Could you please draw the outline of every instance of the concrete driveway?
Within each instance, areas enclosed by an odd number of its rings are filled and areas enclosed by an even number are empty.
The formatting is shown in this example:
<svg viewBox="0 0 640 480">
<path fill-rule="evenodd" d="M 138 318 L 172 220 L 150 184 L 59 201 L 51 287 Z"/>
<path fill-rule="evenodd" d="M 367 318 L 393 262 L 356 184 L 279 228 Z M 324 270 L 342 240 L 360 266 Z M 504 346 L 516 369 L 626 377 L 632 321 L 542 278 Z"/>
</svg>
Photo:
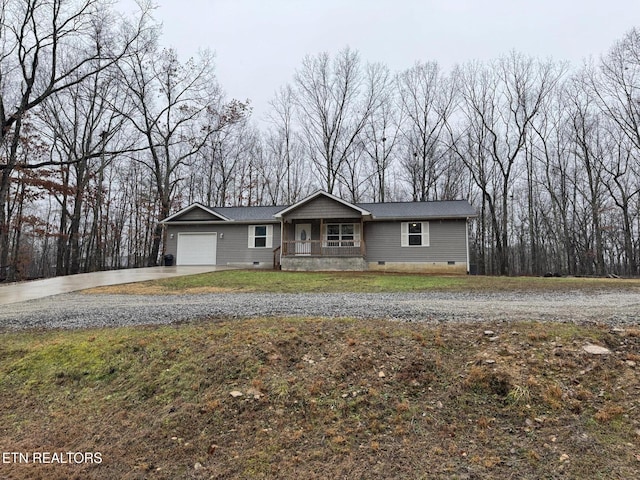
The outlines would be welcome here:
<svg viewBox="0 0 640 480">
<path fill-rule="evenodd" d="M 130 283 L 151 280 L 225 270 L 229 271 L 230 267 L 215 266 L 174 266 L 168 267 L 162 266 L 160 267 L 138 268 L 79 274 L 26 282 L 22 282 L 0 285 L 0 305 L 15 303 L 101 286 Z"/>
</svg>

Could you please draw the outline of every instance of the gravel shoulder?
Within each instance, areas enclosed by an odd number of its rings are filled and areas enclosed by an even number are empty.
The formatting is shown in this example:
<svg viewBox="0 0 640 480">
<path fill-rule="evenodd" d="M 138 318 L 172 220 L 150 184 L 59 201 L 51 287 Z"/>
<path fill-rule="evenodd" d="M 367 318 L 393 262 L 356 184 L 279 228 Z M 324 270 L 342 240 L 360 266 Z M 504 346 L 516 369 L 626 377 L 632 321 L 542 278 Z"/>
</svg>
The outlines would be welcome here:
<svg viewBox="0 0 640 480">
<path fill-rule="evenodd" d="M 166 324 L 205 318 L 237 318 L 277 316 L 379 318 L 421 322 L 524 321 L 530 320 L 587 323 L 608 323 L 614 325 L 637 324 L 640 320 L 640 293 L 607 291 L 599 293 L 570 292 L 552 293 L 511 292 L 507 293 L 455 293 L 439 292 L 415 293 L 327 294 L 224 293 L 189 295 L 121 295 L 71 293 L 3 306 L 0 312 L 0 330 L 108 327 L 153 324 Z"/>
</svg>

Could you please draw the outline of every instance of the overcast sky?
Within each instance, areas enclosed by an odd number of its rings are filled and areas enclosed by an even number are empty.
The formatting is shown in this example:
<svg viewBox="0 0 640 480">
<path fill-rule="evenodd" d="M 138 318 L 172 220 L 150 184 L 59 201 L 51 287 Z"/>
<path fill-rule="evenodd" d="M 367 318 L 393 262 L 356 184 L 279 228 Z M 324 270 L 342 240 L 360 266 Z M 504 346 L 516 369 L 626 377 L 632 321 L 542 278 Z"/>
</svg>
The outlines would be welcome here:
<svg viewBox="0 0 640 480">
<path fill-rule="evenodd" d="M 265 114 L 268 102 L 279 87 L 290 82 L 304 55 L 325 52 L 333 54 L 347 46 L 359 51 L 363 60 L 384 62 L 395 72 L 410 67 L 417 61 L 436 61 L 445 68 L 474 59 L 485 60 L 496 58 L 513 50 L 532 56 L 568 60 L 577 65 L 590 56 L 598 57 L 634 26 L 640 26 L 640 0 L 156 0 L 158 7 L 154 17 L 163 23 L 162 45 L 176 48 L 183 58 L 193 55 L 202 47 L 215 51 L 218 78 L 229 98 L 251 99 L 257 118 Z"/>
</svg>

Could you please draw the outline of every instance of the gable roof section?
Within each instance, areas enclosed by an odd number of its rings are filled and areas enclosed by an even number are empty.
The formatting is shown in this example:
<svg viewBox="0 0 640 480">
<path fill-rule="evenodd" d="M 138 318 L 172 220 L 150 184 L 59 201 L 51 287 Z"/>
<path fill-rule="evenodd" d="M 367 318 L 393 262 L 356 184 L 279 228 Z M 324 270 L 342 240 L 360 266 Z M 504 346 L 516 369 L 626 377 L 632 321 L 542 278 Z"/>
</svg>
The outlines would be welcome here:
<svg viewBox="0 0 640 480">
<path fill-rule="evenodd" d="M 432 219 L 459 218 L 469 218 L 476 217 L 477 213 L 471 204 L 465 200 L 454 200 L 450 201 L 405 202 L 373 203 L 365 203 L 357 204 L 362 208 L 369 210 L 374 220 L 409 220 Z"/>
<path fill-rule="evenodd" d="M 249 222 L 274 223 L 280 222 L 274 218 L 274 214 L 283 209 L 283 206 L 266 206 L 236 207 L 208 207 L 199 203 L 195 203 L 168 217 L 159 223 L 199 223 L 222 222 L 236 222 L 240 223 Z M 195 218 L 181 218 L 195 210 L 199 209 L 207 214 L 212 218 L 193 219 Z"/>
<path fill-rule="evenodd" d="M 230 219 L 222 214 L 218 213 L 211 208 L 196 202 L 184 208 L 164 219 L 159 223 L 170 223 L 180 221 L 180 217 L 182 217 L 195 210 L 199 209 L 209 215 L 213 218 L 198 220 L 185 220 L 195 222 L 200 221 L 229 221 Z"/>
<path fill-rule="evenodd" d="M 274 215 L 277 218 L 283 218 L 281 217 L 305 205 L 319 197 L 322 196 L 341 204 L 358 212 L 364 216 L 372 214 L 369 211 L 355 204 L 346 201 L 326 192 L 320 190 L 292 205 L 281 210 Z"/>
</svg>

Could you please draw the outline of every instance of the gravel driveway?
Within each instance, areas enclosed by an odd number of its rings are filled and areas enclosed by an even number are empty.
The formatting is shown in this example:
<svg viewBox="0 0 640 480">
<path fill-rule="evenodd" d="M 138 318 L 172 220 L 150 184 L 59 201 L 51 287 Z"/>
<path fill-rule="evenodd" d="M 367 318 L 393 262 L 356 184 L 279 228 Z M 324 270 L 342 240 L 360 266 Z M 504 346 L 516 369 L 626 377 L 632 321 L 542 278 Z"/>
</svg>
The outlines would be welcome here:
<svg viewBox="0 0 640 480">
<path fill-rule="evenodd" d="M 624 292 L 579 293 L 460 293 L 432 292 L 428 293 L 342 294 L 272 294 L 256 293 L 177 295 L 114 295 L 71 293 L 3 306 L 0 312 L 0 330 L 12 330 L 30 328 L 74 328 L 152 324 L 163 324 L 201 318 L 237 318 L 263 316 L 302 316 L 378 318 L 436 322 L 450 321 L 548 320 L 583 323 L 638 324 L 640 320 L 640 293 Z"/>
</svg>

